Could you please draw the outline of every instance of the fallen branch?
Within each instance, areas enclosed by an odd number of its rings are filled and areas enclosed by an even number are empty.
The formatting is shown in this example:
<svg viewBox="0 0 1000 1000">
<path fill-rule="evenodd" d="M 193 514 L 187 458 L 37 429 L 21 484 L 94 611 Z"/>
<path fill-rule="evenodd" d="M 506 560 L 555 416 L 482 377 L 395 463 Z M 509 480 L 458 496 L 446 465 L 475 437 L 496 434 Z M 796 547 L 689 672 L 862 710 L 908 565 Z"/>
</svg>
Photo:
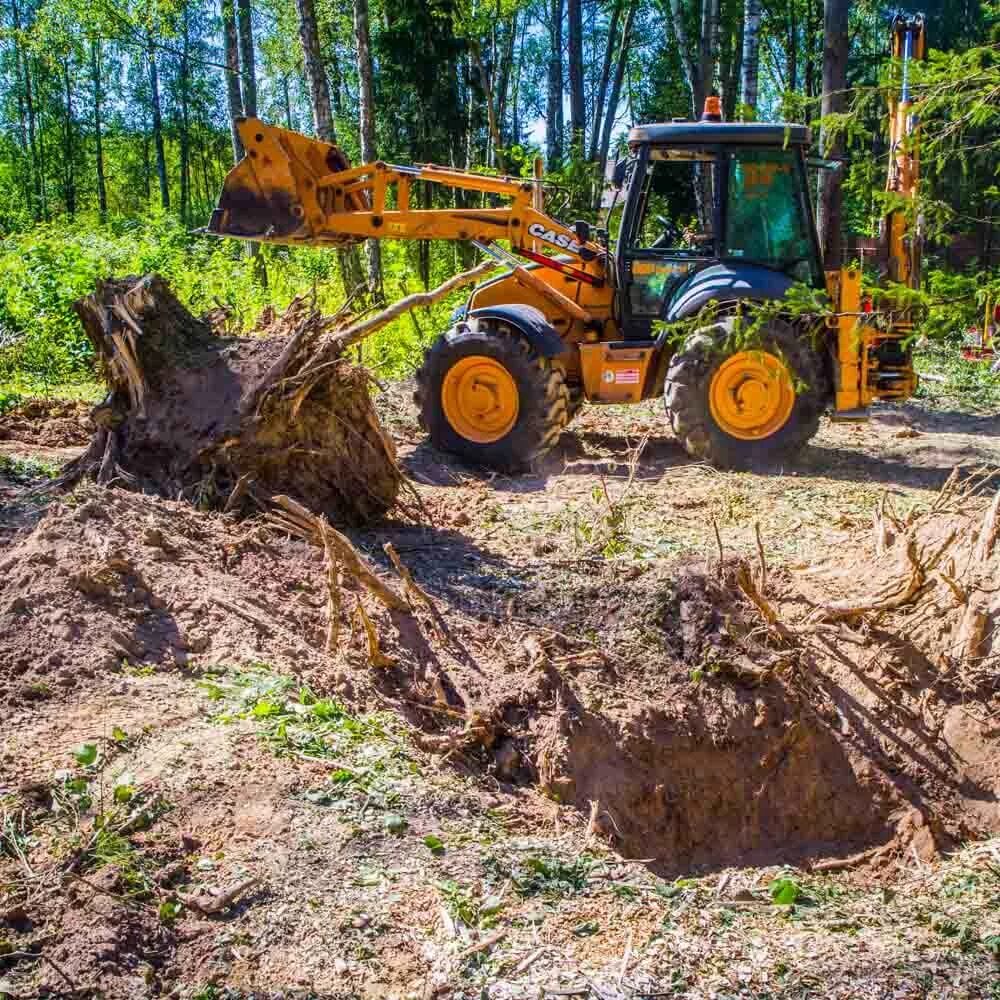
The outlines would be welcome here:
<svg viewBox="0 0 1000 1000">
<path fill-rule="evenodd" d="M 493 260 L 488 260 L 467 271 L 453 277 L 443 283 L 433 290 L 409 295 L 373 316 L 348 328 L 330 339 L 325 346 L 323 352 L 325 358 L 330 351 L 340 354 L 346 348 L 369 336 L 407 312 L 419 307 L 429 306 L 462 287 L 476 282 L 484 275 L 499 267 L 499 263 Z"/>
</svg>

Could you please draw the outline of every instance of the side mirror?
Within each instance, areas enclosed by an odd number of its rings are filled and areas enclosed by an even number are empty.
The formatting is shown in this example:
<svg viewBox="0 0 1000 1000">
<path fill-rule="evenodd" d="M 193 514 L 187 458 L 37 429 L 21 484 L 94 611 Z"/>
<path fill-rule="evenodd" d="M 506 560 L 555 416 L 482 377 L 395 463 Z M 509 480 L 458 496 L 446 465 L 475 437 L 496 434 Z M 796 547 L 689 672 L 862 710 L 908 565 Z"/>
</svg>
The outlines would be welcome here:
<svg viewBox="0 0 1000 1000">
<path fill-rule="evenodd" d="M 573 225 L 573 230 L 579 243 L 583 244 L 590 241 L 591 236 L 591 229 L 589 224 L 585 221 L 576 221 Z"/>
<path fill-rule="evenodd" d="M 620 159 L 615 162 L 611 178 L 613 187 L 620 189 L 624 184 L 627 165 L 628 161 L 625 159 Z"/>
</svg>

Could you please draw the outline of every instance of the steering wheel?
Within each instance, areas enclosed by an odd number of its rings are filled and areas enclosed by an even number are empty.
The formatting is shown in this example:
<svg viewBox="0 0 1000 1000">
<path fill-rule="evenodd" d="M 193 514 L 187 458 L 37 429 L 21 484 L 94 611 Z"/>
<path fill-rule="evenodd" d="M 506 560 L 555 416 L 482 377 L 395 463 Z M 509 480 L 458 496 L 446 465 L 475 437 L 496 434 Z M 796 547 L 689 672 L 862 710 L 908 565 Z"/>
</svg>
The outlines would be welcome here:
<svg viewBox="0 0 1000 1000">
<path fill-rule="evenodd" d="M 652 243 L 651 248 L 661 248 L 675 246 L 679 244 L 681 235 L 675 224 L 661 215 L 655 215 L 654 219 L 660 226 L 662 230 L 662 234 Z"/>
</svg>

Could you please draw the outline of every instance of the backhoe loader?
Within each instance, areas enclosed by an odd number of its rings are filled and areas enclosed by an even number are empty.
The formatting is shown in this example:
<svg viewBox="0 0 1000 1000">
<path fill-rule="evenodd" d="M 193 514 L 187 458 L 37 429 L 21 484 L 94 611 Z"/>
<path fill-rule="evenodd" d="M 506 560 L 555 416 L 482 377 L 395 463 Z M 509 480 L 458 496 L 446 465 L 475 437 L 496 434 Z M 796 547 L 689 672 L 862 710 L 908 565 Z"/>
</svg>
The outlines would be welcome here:
<svg viewBox="0 0 1000 1000">
<path fill-rule="evenodd" d="M 628 155 L 613 170 L 620 214 L 616 238 L 581 221 L 569 226 L 545 213 L 540 180 L 488 176 L 435 165 L 403 166 L 377 162 L 349 168 L 338 147 L 245 117 L 237 123 L 247 156 L 228 174 L 209 233 L 273 243 L 341 246 L 369 238 L 465 240 L 502 263 L 507 271 L 479 285 L 428 351 L 417 375 L 416 403 L 433 444 L 475 463 L 504 470 L 518 469 L 553 446 L 581 403 L 636 403 L 662 394 L 673 432 L 689 454 L 722 467 L 745 468 L 787 456 L 813 437 L 825 409 L 844 419 L 864 419 L 872 402 L 907 399 L 917 386 L 908 345 L 914 319 L 903 310 L 861 311 L 861 271 L 855 266 L 824 272 L 808 181 L 810 130 L 802 124 L 723 122 L 719 98 L 709 97 L 701 120 L 634 126 L 627 135 Z M 925 52 L 924 19 L 898 16 L 891 26 L 892 51 L 901 73 L 901 91 L 891 101 L 889 190 L 901 196 L 884 222 L 884 273 L 896 282 L 915 288 L 919 281 L 920 239 L 906 217 L 918 180 L 917 124 L 911 111 L 910 68 Z M 750 346 L 733 337 L 736 318 L 761 303 L 781 300 L 796 282 L 827 291 L 833 306 L 820 337 L 804 333 L 810 324 L 773 308 Z M 682 235 L 677 223 L 659 214 L 672 168 L 693 169 L 693 183 L 703 198 L 705 233 Z M 410 207 L 415 181 L 482 195 L 482 207 L 425 209 Z"/>
</svg>

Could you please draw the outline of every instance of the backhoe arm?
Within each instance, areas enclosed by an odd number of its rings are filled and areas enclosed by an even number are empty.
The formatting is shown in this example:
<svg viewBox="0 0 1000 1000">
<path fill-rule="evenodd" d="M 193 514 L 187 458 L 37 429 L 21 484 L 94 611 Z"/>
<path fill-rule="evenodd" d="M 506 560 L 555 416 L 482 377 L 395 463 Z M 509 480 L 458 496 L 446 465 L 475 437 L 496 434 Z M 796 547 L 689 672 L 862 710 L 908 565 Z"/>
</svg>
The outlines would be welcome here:
<svg viewBox="0 0 1000 1000">
<path fill-rule="evenodd" d="M 574 231 L 533 206 L 534 182 L 515 178 L 484 176 L 435 165 L 403 166 L 377 162 L 350 168 L 337 146 L 259 122 L 257 118 L 244 118 L 236 123 L 248 154 L 226 176 L 223 191 L 207 230 L 213 234 L 285 244 L 346 245 L 368 238 L 465 240 L 488 245 L 497 240 L 508 240 L 514 252 L 592 284 L 604 280 L 604 251 L 598 245 L 581 241 Z M 447 187 L 508 199 L 508 204 L 490 208 L 423 209 L 410 207 L 413 181 L 431 182 Z M 575 257 L 571 264 L 558 262 L 540 252 L 547 248 Z"/>
<path fill-rule="evenodd" d="M 891 28 L 891 54 L 900 74 L 898 93 L 895 86 L 891 88 L 889 99 L 889 132 L 890 154 L 886 191 L 910 202 L 916 200 L 919 178 L 919 120 L 913 112 L 911 85 L 912 63 L 926 59 L 925 23 L 922 16 L 909 17 L 898 14 L 893 20 Z M 898 205 L 890 210 L 885 220 L 884 241 L 888 279 L 913 288 L 919 287 L 921 258 L 922 224 L 919 218 L 910 223 L 906 205 Z"/>
</svg>

